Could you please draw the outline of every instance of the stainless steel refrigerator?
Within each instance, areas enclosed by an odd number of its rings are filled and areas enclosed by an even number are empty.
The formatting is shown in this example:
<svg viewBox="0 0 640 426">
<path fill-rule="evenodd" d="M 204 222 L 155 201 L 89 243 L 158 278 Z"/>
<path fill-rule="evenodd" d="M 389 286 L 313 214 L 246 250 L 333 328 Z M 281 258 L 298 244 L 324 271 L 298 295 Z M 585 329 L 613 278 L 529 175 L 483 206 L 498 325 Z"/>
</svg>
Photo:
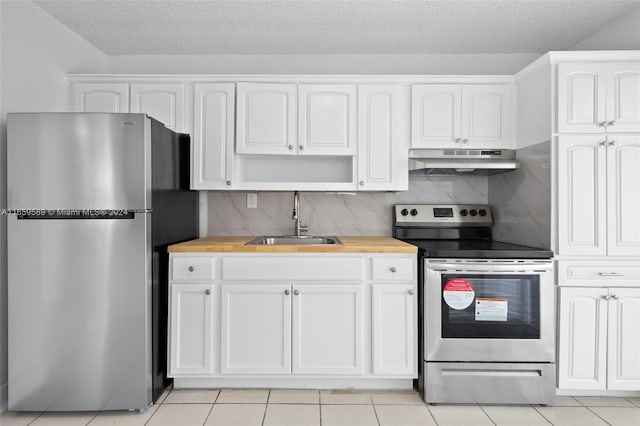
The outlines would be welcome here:
<svg viewBox="0 0 640 426">
<path fill-rule="evenodd" d="M 10 410 L 42 411 L 144 409 L 155 401 L 168 384 L 166 376 L 167 284 L 168 257 L 167 245 L 197 237 L 197 193 L 189 190 L 189 137 L 166 129 L 160 122 L 141 114 L 63 113 L 8 113 L 7 131 L 8 251 L 8 394 Z"/>
</svg>

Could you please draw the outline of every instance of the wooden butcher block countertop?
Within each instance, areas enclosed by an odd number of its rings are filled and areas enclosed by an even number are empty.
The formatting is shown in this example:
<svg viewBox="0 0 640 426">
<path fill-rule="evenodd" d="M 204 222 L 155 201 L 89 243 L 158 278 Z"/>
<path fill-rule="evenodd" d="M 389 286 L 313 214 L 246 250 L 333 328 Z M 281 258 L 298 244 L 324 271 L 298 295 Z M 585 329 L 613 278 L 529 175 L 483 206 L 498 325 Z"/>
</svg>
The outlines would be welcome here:
<svg viewBox="0 0 640 426">
<path fill-rule="evenodd" d="M 221 236 L 219 237 L 207 237 L 193 240 L 169 246 L 168 251 L 174 253 L 202 253 L 213 252 L 244 253 L 281 253 L 285 252 L 304 253 L 417 253 L 417 247 L 390 237 L 337 236 L 343 244 L 337 245 L 244 245 L 256 237 L 246 236 Z"/>
</svg>

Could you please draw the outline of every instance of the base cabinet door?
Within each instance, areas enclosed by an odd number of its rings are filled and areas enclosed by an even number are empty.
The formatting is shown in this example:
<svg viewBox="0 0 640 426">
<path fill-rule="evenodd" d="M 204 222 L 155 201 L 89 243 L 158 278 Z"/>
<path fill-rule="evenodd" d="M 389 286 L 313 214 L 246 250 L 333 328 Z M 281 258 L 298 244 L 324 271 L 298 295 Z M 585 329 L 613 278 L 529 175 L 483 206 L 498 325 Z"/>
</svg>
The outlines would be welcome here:
<svg viewBox="0 0 640 426">
<path fill-rule="evenodd" d="M 636 391 L 640 390 L 640 288 L 610 288 L 608 324 L 608 343 L 609 347 L 608 360 L 608 390 L 617 390 Z"/>
<path fill-rule="evenodd" d="M 204 375 L 213 373 L 213 343 L 212 339 L 213 325 L 213 284 L 171 284 L 171 310 L 170 361 L 169 376 L 180 375 Z"/>
<path fill-rule="evenodd" d="M 559 344 L 558 373 L 559 377 L 558 388 L 563 389 L 574 389 L 605 390 L 607 386 L 607 304 L 608 290 L 604 288 L 561 287 L 560 292 Z"/>
<path fill-rule="evenodd" d="M 358 285 L 335 284 L 333 285 L 315 285 L 293 286 L 293 322 L 292 329 L 293 362 L 292 373 L 297 374 L 363 374 L 363 355 L 362 286 Z"/>
<path fill-rule="evenodd" d="M 221 374 L 290 374 L 291 370 L 291 286 L 276 284 L 222 284 L 221 289 Z"/>
<path fill-rule="evenodd" d="M 393 285 L 373 284 L 372 332 L 373 330 L 372 366 L 373 374 L 380 375 L 388 374 L 397 375 L 413 375 L 417 373 L 417 332 L 415 328 L 417 321 L 417 293 L 414 285 Z"/>
</svg>

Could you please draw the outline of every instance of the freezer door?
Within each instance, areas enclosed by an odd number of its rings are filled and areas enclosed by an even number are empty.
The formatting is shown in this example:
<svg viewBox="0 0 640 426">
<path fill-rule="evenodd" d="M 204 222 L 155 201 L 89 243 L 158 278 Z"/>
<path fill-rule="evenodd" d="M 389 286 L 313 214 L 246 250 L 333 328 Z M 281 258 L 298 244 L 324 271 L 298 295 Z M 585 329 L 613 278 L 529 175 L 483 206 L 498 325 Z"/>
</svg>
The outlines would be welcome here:
<svg viewBox="0 0 640 426">
<path fill-rule="evenodd" d="M 7 160 L 8 205 L 9 209 L 141 209 L 150 208 L 150 120 L 143 114 L 33 113 L 8 114 L 7 135 Z"/>
<path fill-rule="evenodd" d="M 136 214 L 132 219 L 20 219 L 14 215 L 8 217 L 8 256 L 9 410 L 48 411 L 97 410 L 144 408 L 151 404 L 151 297 L 150 214 Z"/>
</svg>

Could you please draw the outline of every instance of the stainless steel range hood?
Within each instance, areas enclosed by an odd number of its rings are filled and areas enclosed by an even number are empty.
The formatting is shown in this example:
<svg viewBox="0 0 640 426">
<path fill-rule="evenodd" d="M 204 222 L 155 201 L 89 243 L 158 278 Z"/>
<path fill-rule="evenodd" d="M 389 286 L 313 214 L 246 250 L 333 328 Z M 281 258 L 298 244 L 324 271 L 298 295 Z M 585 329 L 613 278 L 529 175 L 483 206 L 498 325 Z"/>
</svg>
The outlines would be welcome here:
<svg viewBox="0 0 640 426">
<path fill-rule="evenodd" d="M 432 175 L 492 175 L 512 171 L 519 168 L 519 163 L 516 159 L 515 150 L 497 149 L 415 149 L 409 151 L 409 169 L 411 175 L 421 174 Z"/>
</svg>

